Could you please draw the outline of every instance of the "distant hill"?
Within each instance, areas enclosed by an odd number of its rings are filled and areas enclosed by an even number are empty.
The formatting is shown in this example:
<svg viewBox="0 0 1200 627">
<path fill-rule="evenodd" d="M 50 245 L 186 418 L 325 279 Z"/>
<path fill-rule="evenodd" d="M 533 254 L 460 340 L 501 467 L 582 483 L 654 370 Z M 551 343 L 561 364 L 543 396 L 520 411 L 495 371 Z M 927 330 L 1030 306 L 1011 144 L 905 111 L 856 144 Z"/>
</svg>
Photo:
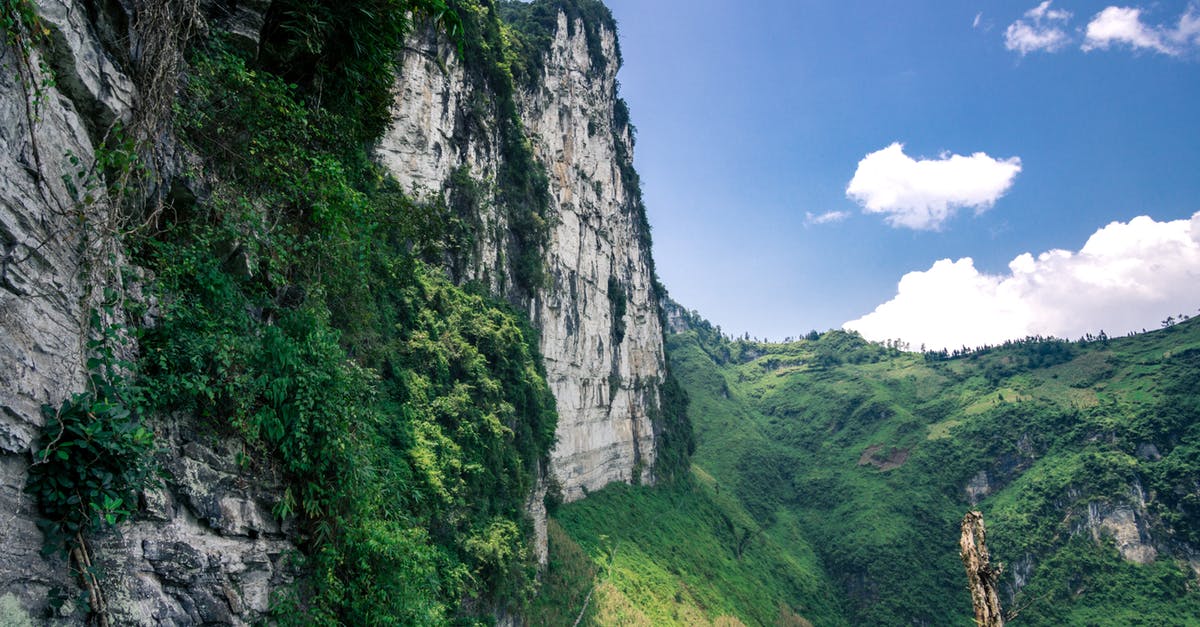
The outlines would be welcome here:
<svg viewBox="0 0 1200 627">
<path fill-rule="evenodd" d="M 668 345 L 671 366 L 688 393 L 697 446 L 693 462 L 697 479 L 690 490 L 615 490 L 564 508 L 557 517 L 586 549 L 598 546 L 588 521 L 607 512 L 651 512 L 683 493 L 737 500 L 725 508 L 746 511 L 749 536 L 741 556 L 728 562 L 784 598 L 729 606 L 726 613 L 748 624 L 774 624 L 783 606 L 815 624 L 973 625 L 957 544 L 959 520 L 971 508 L 984 512 L 993 559 L 1004 563 L 1002 603 L 1020 625 L 1200 625 L 1200 322 L 1193 320 L 1134 337 L 1073 342 L 1038 338 L 959 355 L 910 353 L 867 342 L 857 335 L 835 330 L 783 345 L 729 340 L 696 315 L 675 310 Z M 605 541 L 642 556 L 645 565 L 681 582 L 699 566 L 694 554 L 674 548 L 685 542 L 669 535 L 635 535 L 612 525 Z M 795 575 L 833 587 L 837 599 L 822 606 L 799 590 L 790 597 L 780 581 Z M 635 601 L 654 577 L 642 571 L 597 576 Z M 796 575 L 775 567 L 745 565 L 765 553 L 777 561 L 807 554 Z M 712 554 L 725 551 L 724 543 L 713 540 Z"/>
</svg>

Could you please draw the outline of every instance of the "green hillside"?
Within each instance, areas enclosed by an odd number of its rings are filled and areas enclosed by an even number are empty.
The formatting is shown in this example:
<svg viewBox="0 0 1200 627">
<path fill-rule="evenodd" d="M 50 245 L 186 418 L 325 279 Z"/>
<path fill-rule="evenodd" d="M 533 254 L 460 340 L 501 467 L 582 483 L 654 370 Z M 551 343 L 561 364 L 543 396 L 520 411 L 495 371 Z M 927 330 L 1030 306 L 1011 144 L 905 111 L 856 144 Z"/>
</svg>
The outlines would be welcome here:
<svg viewBox="0 0 1200 627">
<path fill-rule="evenodd" d="M 1018 625 L 1200 625 L 1196 548 L 1200 541 L 1200 323 L 1194 320 L 1135 337 L 1074 342 L 1035 339 L 960 355 L 907 353 L 868 342 L 837 330 L 784 345 L 730 340 L 693 314 L 685 332 L 669 337 L 670 363 L 689 395 L 697 445 L 693 463 L 704 488 L 614 489 L 562 509 L 558 520 L 591 556 L 607 555 L 622 534 L 616 559 L 640 566 L 606 576 L 643 612 L 660 612 L 671 605 L 642 590 L 680 586 L 694 575 L 735 599 L 721 608 L 747 624 L 774 624 L 779 601 L 737 596 L 721 578 L 761 577 L 748 587 L 787 595 L 786 578 L 832 583 L 837 600 L 816 606 L 802 586 L 781 601 L 814 623 L 973 625 L 957 544 L 959 520 L 972 506 L 984 512 L 993 559 L 1005 563 L 1002 601 Z M 745 509 L 753 529 L 742 559 L 723 564 L 706 561 L 727 548 L 728 540 L 699 534 L 709 526 L 696 500 L 710 506 L 718 494 L 726 511 Z M 639 513 L 628 525 L 610 523 L 608 545 L 598 539 L 596 519 L 613 520 L 627 511 Z M 797 566 L 799 575 L 763 563 L 746 564 L 763 556 Z M 672 531 L 669 520 L 681 516 L 692 523 Z M 710 551 L 689 551 L 692 542 L 709 542 Z M 711 608 L 716 604 L 698 596 L 692 605 Z"/>
<path fill-rule="evenodd" d="M 574 602 L 554 587 L 538 602 L 557 608 L 570 607 L 579 612 L 586 589 L 594 585 L 598 594 L 587 611 L 592 624 L 695 625 L 785 624 L 846 624 L 835 587 L 823 574 L 816 552 L 805 542 L 793 520 L 780 520 L 767 527 L 754 520 L 728 491 L 704 471 L 693 467 L 692 477 L 655 488 L 614 484 L 580 502 L 561 508 L 556 519 L 588 558 L 588 576 L 569 585 L 585 592 L 574 594 Z M 551 578 L 567 566 L 558 557 L 562 548 L 551 542 Z M 535 615 L 532 624 L 562 624 L 551 615 Z"/>
</svg>

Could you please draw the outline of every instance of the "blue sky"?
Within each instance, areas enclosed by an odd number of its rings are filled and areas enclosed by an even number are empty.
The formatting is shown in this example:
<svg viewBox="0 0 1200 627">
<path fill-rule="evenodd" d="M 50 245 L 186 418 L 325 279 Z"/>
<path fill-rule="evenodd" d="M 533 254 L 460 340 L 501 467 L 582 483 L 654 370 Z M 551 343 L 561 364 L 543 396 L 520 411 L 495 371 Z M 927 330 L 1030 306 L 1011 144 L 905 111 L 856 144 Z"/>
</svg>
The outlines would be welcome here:
<svg viewBox="0 0 1200 627">
<path fill-rule="evenodd" d="M 1182 231 L 1200 207 L 1200 23 L 1200 6 L 1181 1 L 1113 5 L 1100 2 L 932 2 L 762 0 L 751 4 L 701 0 L 606 0 L 619 24 L 625 63 L 619 77 L 639 135 L 635 156 L 652 222 L 658 272 L 674 298 L 730 332 L 774 339 L 841 326 L 898 297 L 897 284 L 907 272 L 924 272 L 931 283 L 951 263 L 970 257 L 975 274 L 957 276 L 983 285 L 984 295 L 958 313 L 995 327 L 980 308 L 997 308 L 989 299 L 1072 276 L 1018 307 L 1027 324 L 1006 331 L 1072 334 L 1076 328 L 1121 333 L 1200 307 L 1200 263 L 1186 237 L 1169 247 L 1172 284 L 1133 303 L 1144 290 L 1129 289 L 1088 300 L 1080 250 L 1097 231 L 1116 221 L 1129 228 L 1107 231 L 1110 245 L 1090 267 L 1092 275 L 1131 265 L 1112 255 L 1132 255 L 1144 262 Z M 1009 165 L 1009 174 L 989 190 L 950 197 L 948 218 L 936 224 L 896 225 L 893 213 L 867 213 L 868 197 L 887 205 L 888 185 L 900 185 L 925 202 L 943 192 L 893 177 L 922 172 L 933 187 L 970 176 L 923 166 L 883 172 L 884 182 L 862 180 L 869 193 L 850 198 L 846 190 L 865 158 L 895 144 L 892 162 L 979 157 L 980 167 Z M 911 293 L 863 333 L 925 341 L 906 321 L 946 308 L 944 300 L 963 287 L 952 280 Z M 1030 252 L 1037 266 L 1015 287 L 1009 263 Z M 1043 264 L 1040 255 L 1055 248 L 1073 252 L 1077 263 Z M 1063 289 L 1084 294 L 1076 305 L 1049 305 Z M 1088 316 L 1096 307 L 1122 309 L 1122 316 Z M 963 344 L 995 340 L 965 332 Z M 929 337 L 931 343 L 956 344 L 959 337 Z M 1136 216 L 1150 216 L 1152 223 L 1129 226 Z M 1122 236 L 1141 243 L 1123 252 Z M 840 220 L 814 223 L 834 211 Z"/>
</svg>

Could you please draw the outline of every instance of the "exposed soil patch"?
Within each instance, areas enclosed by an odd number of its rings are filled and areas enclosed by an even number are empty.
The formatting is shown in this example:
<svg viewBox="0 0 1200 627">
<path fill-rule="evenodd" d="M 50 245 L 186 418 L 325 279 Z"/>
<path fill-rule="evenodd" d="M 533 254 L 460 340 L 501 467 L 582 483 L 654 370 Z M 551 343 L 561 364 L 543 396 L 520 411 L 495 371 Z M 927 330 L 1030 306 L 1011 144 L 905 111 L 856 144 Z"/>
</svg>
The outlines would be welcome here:
<svg viewBox="0 0 1200 627">
<path fill-rule="evenodd" d="M 910 453 L 909 449 L 894 447 L 885 449 L 885 445 L 877 444 L 866 447 L 857 464 L 861 466 L 871 465 L 882 471 L 888 471 L 902 466 L 907 460 Z"/>
</svg>

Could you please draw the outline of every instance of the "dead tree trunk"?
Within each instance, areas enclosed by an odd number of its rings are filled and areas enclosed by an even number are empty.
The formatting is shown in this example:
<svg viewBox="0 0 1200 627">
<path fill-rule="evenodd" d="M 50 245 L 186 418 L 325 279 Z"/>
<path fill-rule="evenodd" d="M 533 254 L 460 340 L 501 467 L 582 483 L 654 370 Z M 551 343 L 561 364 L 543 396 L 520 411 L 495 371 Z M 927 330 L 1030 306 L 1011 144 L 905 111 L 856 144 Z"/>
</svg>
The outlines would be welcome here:
<svg viewBox="0 0 1200 627">
<path fill-rule="evenodd" d="M 1001 611 L 997 587 L 1001 568 L 993 568 L 990 564 L 988 550 L 985 543 L 985 530 L 982 512 L 970 511 L 962 521 L 962 534 L 960 539 L 961 557 L 966 570 L 974 611 L 976 624 L 981 627 L 1003 627 L 1004 619 Z"/>
</svg>

